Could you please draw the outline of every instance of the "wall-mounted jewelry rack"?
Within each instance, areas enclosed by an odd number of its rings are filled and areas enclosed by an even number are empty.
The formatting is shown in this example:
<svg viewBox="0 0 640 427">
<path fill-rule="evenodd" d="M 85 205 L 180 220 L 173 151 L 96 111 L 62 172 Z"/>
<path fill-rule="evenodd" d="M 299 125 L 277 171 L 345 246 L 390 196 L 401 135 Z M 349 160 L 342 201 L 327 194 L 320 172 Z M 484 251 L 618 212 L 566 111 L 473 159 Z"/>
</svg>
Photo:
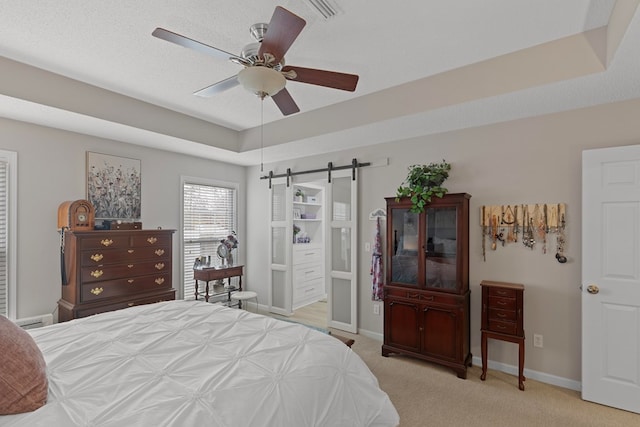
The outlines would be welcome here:
<svg viewBox="0 0 640 427">
<path fill-rule="evenodd" d="M 566 226 L 566 205 L 562 203 L 541 203 L 537 204 L 497 205 L 480 206 L 480 222 L 482 229 L 482 247 L 483 257 L 486 262 L 486 248 L 493 250 L 510 243 L 522 242 L 525 246 L 533 250 L 539 245 L 543 253 L 547 253 L 550 235 L 555 235 L 556 251 L 555 257 L 559 263 L 566 263 L 567 259 L 564 253 L 566 242 L 565 230 Z"/>
</svg>

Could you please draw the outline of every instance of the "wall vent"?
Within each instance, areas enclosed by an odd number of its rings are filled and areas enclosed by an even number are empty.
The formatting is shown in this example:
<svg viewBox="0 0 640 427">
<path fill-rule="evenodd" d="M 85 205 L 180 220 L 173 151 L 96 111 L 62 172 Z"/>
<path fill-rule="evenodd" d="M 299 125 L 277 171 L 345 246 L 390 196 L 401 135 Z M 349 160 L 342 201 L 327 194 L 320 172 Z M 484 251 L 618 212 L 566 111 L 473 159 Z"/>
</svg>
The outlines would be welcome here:
<svg viewBox="0 0 640 427">
<path fill-rule="evenodd" d="M 339 12 L 338 8 L 328 0 L 305 0 L 306 3 L 311 6 L 311 8 L 317 12 L 326 20 L 336 16 Z"/>
<path fill-rule="evenodd" d="M 26 318 L 16 320 L 15 323 L 19 326 L 24 329 L 33 329 L 53 324 L 53 318 L 52 314 L 45 314 L 43 315 Z"/>
</svg>

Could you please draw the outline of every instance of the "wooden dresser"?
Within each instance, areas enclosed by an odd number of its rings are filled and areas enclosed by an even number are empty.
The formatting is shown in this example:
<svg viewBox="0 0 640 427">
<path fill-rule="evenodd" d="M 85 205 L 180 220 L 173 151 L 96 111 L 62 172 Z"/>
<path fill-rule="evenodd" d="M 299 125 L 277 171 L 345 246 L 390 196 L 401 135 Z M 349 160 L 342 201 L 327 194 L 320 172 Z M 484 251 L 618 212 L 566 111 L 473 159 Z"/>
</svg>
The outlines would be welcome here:
<svg viewBox="0 0 640 427">
<path fill-rule="evenodd" d="M 482 295 L 481 343 L 482 361 L 482 369 L 481 380 L 486 380 L 487 362 L 487 342 L 488 338 L 517 343 L 519 347 L 519 389 L 523 391 L 525 378 L 523 374 L 525 353 L 524 346 L 525 337 L 523 326 L 523 300 L 524 288 L 522 284 L 488 281 L 481 281 Z"/>
<path fill-rule="evenodd" d="M 62 296 L 58 303 L 58 318 L 60 322 L 108 311 L 116 310 L 142 304 L 146 304 L 175 299 L 175 291 L 172 287 L 172 236 L 175 230 L 112 230 L 108 231 L 64 231 L 64 255 Z"/>
</svg>

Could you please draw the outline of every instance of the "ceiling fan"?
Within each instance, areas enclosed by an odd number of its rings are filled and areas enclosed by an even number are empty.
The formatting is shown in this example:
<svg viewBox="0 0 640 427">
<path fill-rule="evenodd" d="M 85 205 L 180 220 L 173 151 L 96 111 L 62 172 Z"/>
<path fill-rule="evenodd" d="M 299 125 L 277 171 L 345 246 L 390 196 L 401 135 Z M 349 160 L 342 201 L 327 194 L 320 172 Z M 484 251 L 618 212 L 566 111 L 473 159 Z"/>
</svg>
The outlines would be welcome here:
<svg viewBox="0 0 640 427">
<path fill-rule="evenodd" d="M 269 24 L 261 23 L 250 26 L 250 33 L 258 42 L 247 44 L 238 56 L 162 28 L 156 28 L 151 35 L 158 38 L 222 59 L 227 59 L 244 67 L 238 74 L 194 92 L 196 96 L 209 97 L 240 84 L 262 98 L 270 95 L 284 116 L 299 112 L 299 108 L 285 87 L 287 80 L 349 91 L 355 90 L 359 77 L 358 75 L 294 66 L 285 65 L 284 55 L 298 36 L 306 24 L 304 19 L 277 5 Z"/>
</svg>

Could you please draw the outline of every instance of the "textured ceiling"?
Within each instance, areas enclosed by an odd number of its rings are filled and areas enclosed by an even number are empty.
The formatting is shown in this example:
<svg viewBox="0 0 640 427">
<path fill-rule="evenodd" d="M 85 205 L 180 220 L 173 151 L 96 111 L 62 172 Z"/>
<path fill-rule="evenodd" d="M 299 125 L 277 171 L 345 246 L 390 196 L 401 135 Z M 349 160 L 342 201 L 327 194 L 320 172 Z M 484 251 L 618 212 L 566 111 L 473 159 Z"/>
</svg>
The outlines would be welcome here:
<svg viewBox="0 0 640 427">
<path fill-rule="evenodd" d="M 637 1 L 625 0 L 527 0 L 409 0 L 392 3 L 380 0 L 328 0 L 338 9 L 338 15 L 326 21 L 302 0 L 267 1 L 71 0 L 0 0 L 0 110 L 2 116 L 114 139 L 243 164 L 257 164 L 261 144 L 265 146 L 265 160 L 274 161 L 299 156 L 571 109 L 640 96 L 640 20 L 636 11 Z M 302 111 L 285 119 L 270 99 L 264 101 L 264 140 L 260 137 L 261 101 L 240 86 L 209 98 L 193 97 L 192 92 L 236 74 L 241 66 L 186 49 L 151 36 L 154 27 L 162 27 L 238 55 L 245 44 L 252 42 L 248 27 L 255 22 L 268 22 L 275 6 L 280 5 L 304 18 L 308 23 L 285 57 L 287 64 L 359 74 L 358 89 L 353 93 L 293 82 L 286 85 Z"/>
</svg>

